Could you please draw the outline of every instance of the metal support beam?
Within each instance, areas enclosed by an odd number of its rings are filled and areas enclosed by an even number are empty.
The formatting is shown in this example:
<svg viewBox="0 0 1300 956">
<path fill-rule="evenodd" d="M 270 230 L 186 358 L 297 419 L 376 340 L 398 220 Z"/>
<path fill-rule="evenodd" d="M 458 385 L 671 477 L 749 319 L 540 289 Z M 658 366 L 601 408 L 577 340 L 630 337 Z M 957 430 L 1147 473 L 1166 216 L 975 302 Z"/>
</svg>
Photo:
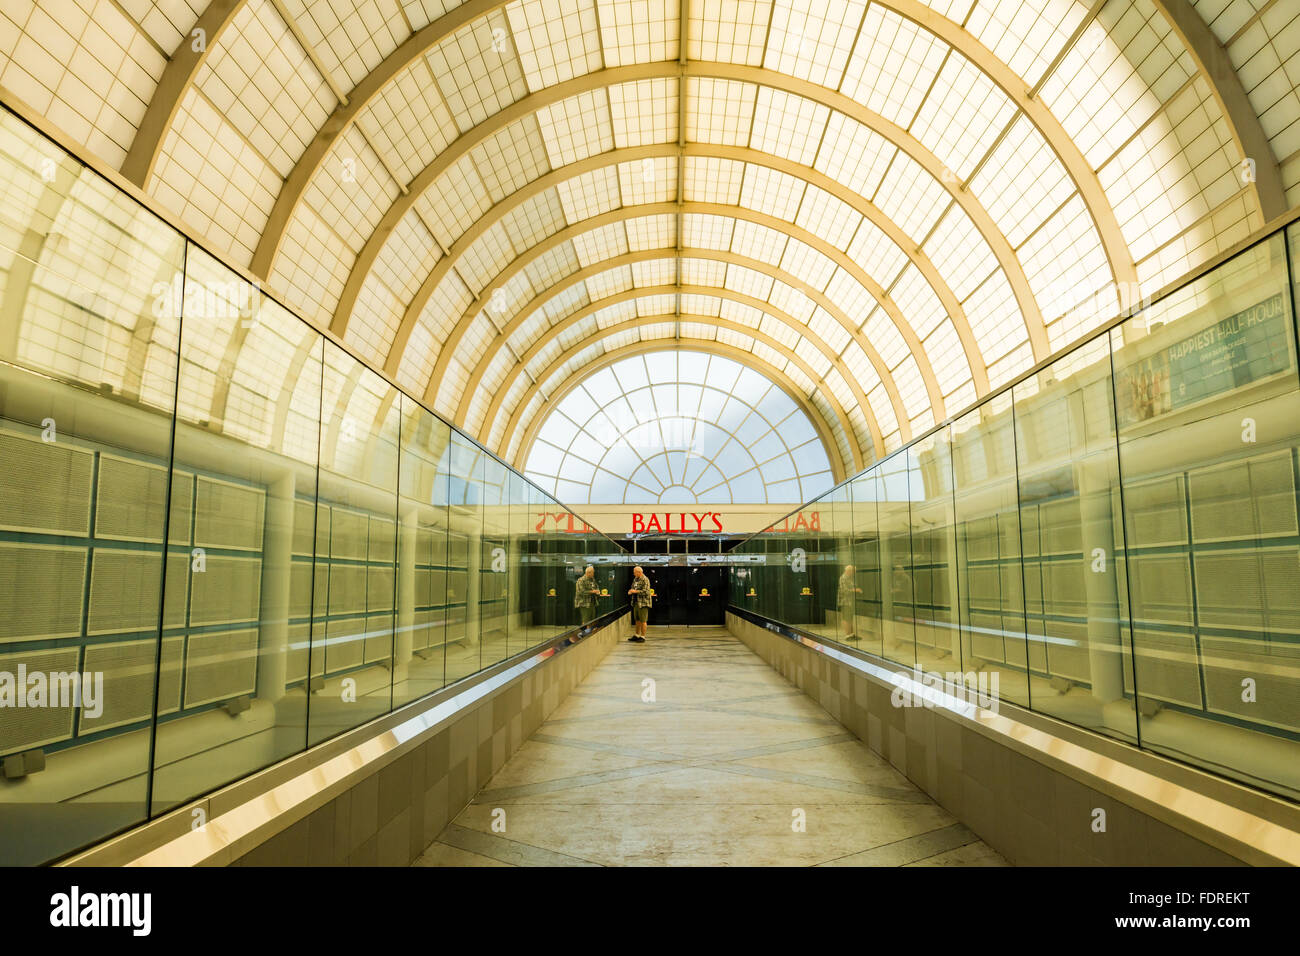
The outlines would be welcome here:
<svg viewBox="0 0 1300 956">
<path fill-rule="evenodd" d="M 503 381 L 494 388 L 494 396 L 480 426 L 490 426 L 520 374 L 529 374 L 528 366 L 553 341 L 569 329 L 603 309 L 617 304 L 654 296 L 671 295 L 676 291 L 728 300 L 760 311 L 810 342 L 844 378 L 867 421 L 872 437 L 875 458 L 884 457 L 884 446 L 879 427 L 865 394 L 830 346 L 797 319 L 761 300 L 729 289 L 706 286 L 674 285 L 626 290 L 590 303 L 555 325 L 520 356 Z M 759 330 L 719 317 L 700 317 L 698 321 L 750 335 L 760 335 Z M 842 420 L 848 420 L 844 405 L 828 389 L 825 393 L 828 402 Z M 864 459 L 854 431 L 850 428 L 848 435 L 858 468 L 864 467 Z M 618 326 L 659 324 L 661 317 L 642 316 Z M 810 377 L 814 383 L 820 383 L 824 378 L 813 373 Z M 679 322 L 683 317 L 679 311 L 672 317 Z"/>
<path fill-rule="evenodd" d="M 166 135 L 170 131 L 185 96 L 194 83 L 207 56 L 246 4 L 248 0 L 210 0 L 189 34 L 185 35 L 169 60 L 161 78 L 154 90 L 120 171 L 124 177 L 146 192 Z"/>
<path fill-rule="evenodd" d="M 773 229 L 805 243 L 842 268 L 865 288 L 881 306 L 893 322 L 914 356 L 937 420 L 942 420 L 944 404 L 932 367 L 915 333 L 897 306 L 868 274 L 845 253 L 822 239 L 784 220 L 741 207 L 704 203 L 686 203 L 684 213 L 720 216 L 750 222 Z M 516 259 L 483 290 L 483 297 L 489 299 L 494 291 L 507 285 L 513 276 L 548 251 L 576 236 L 614 222 L 657 215 L 671 214 L 676 207 L 676 203 L 659 203 L 621 208 L 582 221 L 557 232 Z M 477 309 L 472 305 L 461 317 L 443 345 L 426 393 L 426 400 L 432 402 L 457 345 L 472 323 Z M 386 365 L 395 375 L 400 366 L 400 353 L 392 352 Z M 399 338 L 403 346 L 409 337 L 409 330 L 403 335 L 399 329 Z M 856 326 L 849 322 L 848 329 L 856 333 Z"/>
<path fill-rule="evenodd" d="M 668 258 L 680 253 L 680 259 L 701 259 L 733 265 L 768 274 L 795 289 L 826 310 L 845 330 L 866 355 L 881 381 L 905 441 L 910 440 L 910 430 L 905 408 L 892 375 L 872 343 L 853 324 L 847 315 L 821 292 L 803 280 L 765 262 L 727 251 L 688 247 L 680 250 L 664 248 L 640 250 L 595 263 L 568 276 L 560 283 L 539 294 L 516 312 L 487 347 L 474 369 L 454 414 L 454 424 L 465 427 L 471 398 L 477 391 L 493 359 L 528 318 L 554 297 L 594 276 L 625 266 Z M 436 397 L 426 393 L 425 402 L 431 404 Z M 868 408 L 869 421 L 875 421 L 874 411 Z M 877 450 L 877 456 L 883 456 L 884 450 Z"/>
<path fill-rule="evenodd" d="M 1209 84 L 1233 138 L 1238 154 L 1242 161 L 1253 161 L 1254 195 L 1263 220 L 1267 222 L 1286 212 L 1288 207 L 1279 165 L 1257 114 L 1225 49 L 1188 0 L 1155 0 L 1156 5 L 1178 35 Z M 1238 172 L 1242 184 L 1250 181 L 1244 170 Z"/>
</svg>

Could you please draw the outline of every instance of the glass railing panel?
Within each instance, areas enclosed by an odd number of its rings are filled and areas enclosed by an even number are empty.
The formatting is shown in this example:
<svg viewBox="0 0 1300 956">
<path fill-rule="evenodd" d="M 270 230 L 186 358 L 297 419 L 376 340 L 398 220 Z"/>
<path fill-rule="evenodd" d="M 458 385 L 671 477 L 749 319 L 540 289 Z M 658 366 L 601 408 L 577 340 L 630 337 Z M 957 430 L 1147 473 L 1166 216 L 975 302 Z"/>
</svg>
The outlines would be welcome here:
<svg viewBox="0 0 1300 956">
<path fill-rule="evenodd" d="M 510 622 L 507 612 L 509 513 L 507 471 L 501 464 L 485 455 L 480 455 L 477 470 L 483 494 L 483 526 L 479 558 L 480 577 L 481 667 L 487 667 L 506 658 L 508 653 Z"/>
<path fill-rule="evenodd" d="M 1300 532 L 1297 522 L 1296 452 L 1300 442 L 1300 382 L 1296 375 L 1295 336 L 1285 243 L 1278 233 L 1150 307 L 1113 331 L 1116 403 L 1120 430 L 1123 518 L 1133 631 L 1133 660 L 1125 692 L 1137 695 L 1142 745 L 1229 775 L 1300 792 Z"/>
<path fill-rule="evenodd" d="M 777 620 L 788 621 L 785 597 L 785 576 L 789 569 L 788 561 L 790 556 L 781 533 L 770 531 L 756 535 L 757 548 L 762 555 L 762 563 L 754 569 L 758 579 L 756 606 L 759 613 Z"/>
<path fill-rule="evenodd" d="M 824 529 L 829 535 L 828 562 L 822 587 L 828 598 L 828 609 L 833 625 L 827 633 L 832 638 L 853 643 L 857 641 L 857 615 L 858 599 L 861 594 L 853 552 L 853 507 L 850 484 L 844 483 L 825 495 L 822 521 Z"/>
<path fill-rule="evenodd" d="M 956 625 L 958 610 L 954 524 L 950 428 L 946 426 L 906 448 L 910 505 L 911 563 L 907 570 L 911 580 L 915 625 L 916 665 L 921 671 L 945 674 L 963 671 L 959 632 Z"/>
<path fill-rule="evenodd" d="M 399 472 L 397 591 L 397 635 L 393 698 L 395 707 L 438 690 L 445 685 L 445 652 L 449 613 L 447 560 L 449 519 L 446 498 L 446 475 L 438 469 L 451 441 L 451 428 L 408 397 L 403 396 Z"/>
<path fill-rule="evenodd" d="M 985 686 L 996 686 L 999 697 L 1025 706 L 1029 705 L 1023 574 L 1011 393 L 1006 392 L 952 422 L 952 458 L 962 672 L 985 676 Z"/>
<path fill-rule="evenodd" d="M 1119 479 L 1108 341 L 1102 336 L 1016 385 L 1013 389 L 1027 637 L 1025 659 L 1009 658 L 1011 666 L 1027 670 L 1030 705 L 1036 710 L 1130 741 L 1136 740 L 1135 710 L 1124 691 L 1128 632 L 1128 612 L 1122 563 L 1123 534 L 1115 520 Z"/>
<path fill-rule="evenodd" d="M 833 527 L 832 501 L 840 493 L 838 488 L 815 501 L 812 506 L 818 516 L 816 528 L 809 531 L 806 538 L 809 593 L 801 596 L 807 599 L 809 630 L 829 639 L 835 639 L 839 631 L 837 620 L 838 580 L 840 576 L 839 558 Z"/>
<path fill-rule="evenodd" d="M 533 487 L 530 491 L 532 514 L 530 545 L 535 551 L 527 568 L 528 600 L 533 609 L 534 618 L 545 633 L 552 634 L 564 628 L 570 617 L 569 607 L 572 603 L 571 583 L 564 573 L 569 545 L 563 532 L 564 518 L 553 500 Z"/>
<path fill-rule="evenodd" d="M 849 482 L 851 507 L 850 542 L 854 569 L 856 646 L 868 652 L 884 656 L 884 603 L 878 502 L 880 495 L 879 466 L 870 469 Z"/>
<path fill-rule="evenodd" d="M 13 865 L 43 862 L 144 819 L 147 809 L 159 657 L 168 667 L 157 689 L 165 713 L 180 707 L 179 640 L 160 641 L 170 451 L 185 245 L 181 236 L 6 112 L 0 125 L 0 457 L 0 674 L 7 705 L 0 710 L 0 860 Z M 168 603 L 169 621 L 179 610 Z"/>
<path fill-rule="evenodd" d="M 594 541 L 583 530 L 583 524 L 574 516 L 574 532 L 563 536 L 568 539 L 559 545 L 562 550 L 556 554 L 557 562 L 563 561 L 566 572 L 561 583 L 558 566 L 553 565 L 545 571 L 555 582 L 557 593 L 564 593 L 566 600 L 557 603 L 557 612 L 562 612 L 569 627 L 590 622 L 607 607 L 612 607 L 611 580 L 607 569 L 600 564 Z M 571 514 L 564 519 L 566 528 Z M 587 568 L 592 572 L 588 579 Z M 602 596 L 602 590 L 609 596 Z"/>
<path fill-rule="evenodd" d="M 740 556 L 739 561 L 730 566 L 730 592 L 731 603 L 753 613 L 759 613 L 760 603 L 759 589 L 763 573 L 763 567 L 761 563 L 765 558 L 762 539 L 755 537 L 743 542 L 734 549 L 733 553 Z"/>
<path fill-rule="evenodd" d="M 484 635 L 493 661 L 524 649 L 571 622 L 557 614 L 541 628 L 524 598 L 532 575 L 563 574 L 582 535 L 580 518 L 554 534 L 554 562 L 530 565 L 547 536 L 529 523 L 534 512 L 563 513 L 564 508 L 211 256 L 7 111 L 0 118 L 0 582 L 0 674 L 66 674 L 67 701 L 0 710 L 0 859 L 7 863 L 38 863 L 69 853 L 480 670 Z M 616 547 L 594 533 L 586 549 Z"/>
<path fill-rule="evenodd" d="M 1256 244 L 1107 332 L 1092 338 L 951 423 L 918 440 L 738 545 L 730 574 L 732 605 L 906 665 L 973 676 L 999 698 L 1288 796 L 1300 793 L 1300 490 L 1300 398 L 1294 302 L 1300 276 L 1300 225 Z M 834 567 L 841 575 L 829 590 L 820 570 Z M 852 614 L 846 607 L 848 563 L 852 563 Z M 815 508 L 823 517 L 816 527 L 805 516 Z"/>
<path fill-rule="evenodd" d="M 914 585 L 910 569 L 913 563 L 907 453 L 902 450 L 877 465 L 877 525 L 879 537 L 879 559 L 883 577 L 882 614 L 883 645 L 881 654 L 888 659 L 912 668 L 916 662 L 914 601 Z"/>
<path fill-rule="evenodd" d="M 563 573 L 568 546 L 561 532 L 564 520 L 552 499 L 535 488 L 530 488 L 531 526 L 530 546 L 536 550 L 527 569 L 527 600 L 533 610 L 534 619 L 545 633 L 554 633 L 563 628 L 569 619 L 568 606 L 572 604 L 572 586 Z"/>
<path fill-rule="evenodd" d="M 532 609 L 527 602 L 525 588 L 531 524 L 530 488 L 520 475 L 510 473 L 507 482 L 508 526 L 505 597 L 507 619 L 509 623 L 508 636 L 508 655 L 515 655 L 541 639 L 542 633 L 538 624 L 534 622 Z"/>
<path fill-rule="evenodd" d="M 449 683 L 480 670 L 480 635 L 481 627 L 480 590 L 483 523 L 483 496 L 479 448 L 460 434 L 453 433 L 445 465 L 448 476 L 449 524 L 448 549 L 448 599 L 454 610 L 449 629 L 446 653 L 446 674 Z"/>
<path fill-rule="evenodd" d="M 325 347 L 318 530 L 317 566 L 323 566 L 324 595 L 317 591 L 312 646 L 313 665 L 322 667 L 323 680 L 309 702 L 309 744 L 313 744 L 387 712 L 391 708 L 395 623 L 397 531 L 397 482 L 401 408 L 395 388 L 330 342 Z"/>
<path fill-rule="evenodd" d="M 174 445 L 163 646 L 177 648 L 175 658 L 165 654 L 159 684 L 170 692 L 160 704 L 155 748 L 152 811 L 154 815 L 279 760 L 304 747 L 307 705 L 321 380 L 320 335 L 193 244 L 186 261 Z"/>
</svg>

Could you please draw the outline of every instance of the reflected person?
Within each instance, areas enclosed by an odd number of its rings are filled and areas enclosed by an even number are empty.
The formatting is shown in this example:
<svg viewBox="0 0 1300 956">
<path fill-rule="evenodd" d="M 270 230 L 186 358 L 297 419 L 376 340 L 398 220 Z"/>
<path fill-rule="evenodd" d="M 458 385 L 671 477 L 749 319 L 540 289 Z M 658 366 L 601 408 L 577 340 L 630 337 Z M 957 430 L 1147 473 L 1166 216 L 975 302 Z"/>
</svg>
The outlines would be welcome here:
<svg viewBox="0 0 1300 956">
<path fill-rule="evenodd" d="M 856 585 L 854 565 L 847 565 L 838 581 L 837 600 L 838 615 L 842 634 L 847 641 L 859 641 L 856 631 L 856 607 L 857 597 L 862 591 Z"/>
<path fill-rule="evenodd" d="M 597 616 L 600 587 L 595 575 L 594 566 L 588 565 L 583 575 L 578 578 L 576 582 L 574 604 L 581 612 L 581 623 L 586 626 Z"/>
</svg>

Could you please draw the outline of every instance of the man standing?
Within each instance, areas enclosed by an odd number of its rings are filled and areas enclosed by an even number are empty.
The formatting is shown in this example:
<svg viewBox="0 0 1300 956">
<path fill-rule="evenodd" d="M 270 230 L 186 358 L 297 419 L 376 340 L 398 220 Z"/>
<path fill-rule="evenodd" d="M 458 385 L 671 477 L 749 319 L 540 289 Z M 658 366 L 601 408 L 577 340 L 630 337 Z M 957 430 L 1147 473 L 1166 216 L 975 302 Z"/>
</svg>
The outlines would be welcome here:
<svg viewBox="0 0 1300 956">
<path fill-rule="evenodd" d="M 861 594 L 861 589 L 856 586 L 854 565 L 847 565 L 838 582 L 837 605 L 842 634 L 847 641 L 857 641 L 858 637 L 856 633 L 856 609 L 857 595 Z"/>
<path fill-rule="evenodd" d="M 632 599 L 632 606 L 634 626 L 634 633 L 628 640 L 635 643 L 644 643 L 649 611 L 652 599 L 650 582 L 640 566 L 633 568 L 633 582 L 628 594 Z"/>
<path fill-rule="evenodd" d="M 589 624 L 597 615 L 600 587 L 596 579 L 593 565 L 587 565 L 584 574 L 577 579 L 575 591 L 575 607 L 580 609 L 582 625 Z"/>
</svg>

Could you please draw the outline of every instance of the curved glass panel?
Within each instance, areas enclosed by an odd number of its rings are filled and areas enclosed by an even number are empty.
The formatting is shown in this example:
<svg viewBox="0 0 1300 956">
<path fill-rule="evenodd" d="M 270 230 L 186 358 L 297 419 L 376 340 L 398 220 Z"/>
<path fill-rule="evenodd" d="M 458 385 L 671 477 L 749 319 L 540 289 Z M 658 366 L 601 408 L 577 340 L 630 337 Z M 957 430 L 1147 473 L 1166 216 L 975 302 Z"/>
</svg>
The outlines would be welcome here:
<svg viewBox="0 0 1300 956">
<path fill-rule="evenodd" d="M 655 503 L 674 504 L 785 503 L 804 500 L 826 489 L 832 481 L 829 457 L 811 421 L 793 399 L 761 374 L 725 357 L 687 351 L 664 351 L 626 358 L 590 375 L 565 396 L 543 422 L 526 460 L 525 474 L 562 501 L 572 504 Z"/>
<path fill-rule="evenodd" d="M 884 658 L 903 672 L 915 669 L 965 687 L 978 701 L 1017 705 L 1287 796 L 1300 796 L 1300 401 L 1293 284 L 1300 271 L 1300 225 L 1268 236 L 1115 326 L 1061 355 L 950 423 L 934 429 L 736 548 L 731 592 L 733 606 Z"/>
<path fill-rule="evenodd" d="M 158 815 L 554 637 L 579 621 L 572 602 L 578 566 L 618 547 L 289 310 L 8 114 L 0 115 L 0 538 L 0 863 L 47 863 Z M 616 596 L 627 571 L 602 563 L 601 586 Z M 603 595 L 602 613 L 626 603 Z"/>
</svg>

